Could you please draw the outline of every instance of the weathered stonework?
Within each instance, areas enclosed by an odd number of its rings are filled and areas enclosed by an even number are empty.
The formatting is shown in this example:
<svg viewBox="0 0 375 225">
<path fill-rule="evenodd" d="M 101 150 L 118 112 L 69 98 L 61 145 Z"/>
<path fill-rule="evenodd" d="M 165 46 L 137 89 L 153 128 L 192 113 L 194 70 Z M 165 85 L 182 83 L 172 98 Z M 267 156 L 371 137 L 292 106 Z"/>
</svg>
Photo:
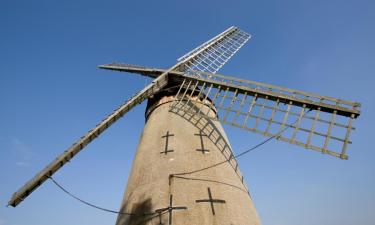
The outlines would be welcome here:
<svg viewBox="0 0 375 225">
<path fill-rule="evenodd" d="M 119 215 L 116 225 L 134 225 L 138 224 L 147 225 L 165 224 L 186 225 L 259 225 L 259 220 L 246 186 L 240 173 L 237 163 L 233 157 L 227 137 L 220 123 L 206 118 L 176 109 L 171 110 L 170 105 L 176 101 L 173 96 L 164 96 L 159 99 L 149 106 L 146 113 L 147 119 L 138 147 L 120 211 L 133 213 L 135 215 Z M 207 101 L 201 110 L 215 116 L 215 111 L 209 107 L 211 103 Z M 217 166 L 189 174 L 187 172 L 195 171 L 226 160 L 228 161 Z M 202 148 L 202 140 L 205 149 L 210 151 L 196 151 Z M 200 133 L 204 136 L 194 135 Z M 201 107 L 200 103 L 194 103 Z"/>
</svg>

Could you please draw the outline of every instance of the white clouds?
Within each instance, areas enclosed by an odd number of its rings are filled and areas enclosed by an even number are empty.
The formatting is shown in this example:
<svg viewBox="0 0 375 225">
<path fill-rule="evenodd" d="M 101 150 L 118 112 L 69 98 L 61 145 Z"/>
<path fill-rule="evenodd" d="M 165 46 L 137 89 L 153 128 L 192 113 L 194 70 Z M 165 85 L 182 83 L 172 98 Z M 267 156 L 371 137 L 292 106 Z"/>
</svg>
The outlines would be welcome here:
<svg viewBox="0 0 375 225">
<path fill-rule="evenodd" d="M 30 148 L 20 140 L 18 138 L 14 137 L 11 140 L 11 142 L 12 150 L 17 153 L 20 153 L 26 156 L 27 154 L 28 156 L 30 152 L 31 154 Z"/>
<path fill-rule="evenodd" d="M 30 165 L 30 163 L 26 162 L 18 161 L 20 162 L 16 162 L 16 165 L 20 167 L 29 167 Z M 1 222 L 0 224 L 1 225 Z"/>
<path fill-rule="evenodd" d="M 20 138 L 12 137 L 10 141 L 11 146 L 11 150 L 14 155 L 15 155 L 16 159 L 16 166 L 22 167 L 26 167 L 30 166 L 30 162 L 32 154 L 31 148 L 19 139 Z"/>
</svg>

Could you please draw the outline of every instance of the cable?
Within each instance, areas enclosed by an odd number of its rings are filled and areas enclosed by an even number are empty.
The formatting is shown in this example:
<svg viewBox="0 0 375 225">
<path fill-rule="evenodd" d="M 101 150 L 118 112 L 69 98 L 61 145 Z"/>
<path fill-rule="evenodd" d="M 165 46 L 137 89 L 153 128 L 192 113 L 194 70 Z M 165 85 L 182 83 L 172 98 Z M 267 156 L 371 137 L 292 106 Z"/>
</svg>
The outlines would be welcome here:
<svg viewBox="0 0 375 225">
<path fill-rule="evenodd" d="M 278 137 L 286 130 L 292 126 L 287 126 L 274 135 L 266 139 L 258 144 L 247 150 L 240 153 L 240 154 L 233 156 L 233 157 L 210 166 L 188 172 L 174 174 L 170 174 L 169 176 L 169 180 L 174 177 L 180 175 L 188 175 L 209 169 L 218 166 L 227 162 L 231 160 L 232 158 L 237 159 L 250 152 L 256 149 L 265 144 L 273 139 Z M 70 192 L 61 185 L 53 178 L 51 176 L 47 177 L 58 187 L 64 192 L 73 198 L 91 207 L 104 211 L 112 213 L 125 215 L 136 216 L 149 216 L 159 214 L 155 212 L 149 213 L 138 214 L 116 211 L 112 210 L 101 207 L 88 202 L 76 196 Z M 311 109 L 310 109 L 302 115 L 303 118 L 303 116 L 311 111 Z M 300 119 L 298 119 L 291 125 L 295 125 L 298 121 Z M 178 177 L 184 179 L 188 179 L 190 178 L 180 177 Z M 153 218 L 155 217 L 151 217 L 151 219 Z"/>
<path fill-rule="evenodd" d="M 209 179 L 205 178 L 207 179 L 205 179 L 197 177 L 190 177 L 178 176 L 176 175 L 173 177 L 178 178 L 188 180 L 208 182 L 220 184 L 229 186 L 240 190 L 246 193 L 248 193 L 248 190 L 243 189 L 240 187 L 233 184 L 228 183 L 220 181 Z"/>
<path fill-rule="evenodd" d="M 108 209 L 101 207 L 98 206 L 88 202 L 76 196 L 71 193 L 61 185 L 54 179 L 50 176 L 48 178 L 58 187 L 64 192 L 75 199 L 87 205 L 100 210 L 112 213 L 125 215 L 138 216 L 142 216 L 153 215 L 157 214 L 156 212 L 152 213 L 137 214 L 124 212 L 116 211 Z"/>
<path fill-rule="evenodd" d="M 220 165 L 230 161 L 232 159 L 237 159 L 250 152 L 265 144 L 275 138 L 277 138 L 282 135 L 281 134 L 292 126 L 296 124 L 299 120 L 298 118 L 296 121 L 291 124 L 291 126 L 287 126 L 274 135 L 268 138 L 256 145 L 249 149 L 244 151 L 239 154 L 232 157 L 228 159 L 206 167 L 188 172 L 174 174 L 170 174 L 169 176 L 169 180 L 173 177 L 177 175 L 188 175 L 199 172 L 209 169 L 213 168 Z M 313 109 L 309 109 L 308 111 L 302 114 L 302 117 L 311 111 Z"/>
</svg>

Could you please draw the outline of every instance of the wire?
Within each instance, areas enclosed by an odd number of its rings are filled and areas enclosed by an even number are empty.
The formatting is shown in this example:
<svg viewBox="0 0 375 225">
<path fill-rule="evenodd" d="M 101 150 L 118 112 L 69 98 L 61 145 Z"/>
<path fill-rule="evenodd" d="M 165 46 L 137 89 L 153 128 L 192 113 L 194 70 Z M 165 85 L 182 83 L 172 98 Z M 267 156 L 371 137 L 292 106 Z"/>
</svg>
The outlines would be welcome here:
<svg viewBox="0 0 375 225">
<path fill-rule="evenodd" d="M 230 161 L 232 159 L 237 159 L 250 152 L 256 149 L 270 141 L 281 136 L 281 134 L 292 126 L 296 124 L 299 120 L 298 118 L 296 121 L 291 124 L 291 126 L 287 126 L 285 127 L 277 133 L 268 138 L 256 145 L 249 149 L 242 152 L 241 153 L 230 158 L 212 165 L 196 170 L 191 171 L 187 172 L 174 174 L 170 174 L 169 179 L 170 179 L 175 176 L 180 175 L 188 175 L 199 172 L 209 169 L 213 168 L 220 165 Z M 311 111 L 313 109 L 309 109 L 308 111 L 303 114 L 302 113 L 302 117 Z"/>
<path fill-rule="evenodd" d="M 188 178 L 182 177 L 178 177 L 178 175 L 188 175 L 209 169 L 218 166 L 227 162 L 231 160 L 232 158 L 237 159 L 250 152 L 256 149 L 270 141 L 275 138 L 277 138 L 286 130 L 292 126 L 287 126 L 274 135 L 266 139 L 258 144 L 247 150 L 240 153 L 240 154 L 233 156 L 233 157 L 210 166 L 188 172 L 173 174 L 169 174 L 169 179 L 176 177 L 184 179 L 190 179 Z M 157 212 L 139 214 L 124 212 L 117 211 L 108 209 L 95 205 L 84 200 L 76 196 L 70 192 L 61 185 L 53 178 L 50 175 L 48 178 L 58 187 L 64 192 L 73 198 L 81 202 L 82 203 L 94 208 L 104 211 L 117 214 L 135 216 L 150 216 L 158 214 Z M 303 116 L 312 110 L 310 109 L 301 116 Z M 293 124 L 291 125 L 295 125 L 298 121 L 298 118 Z M 149 218 L 152 219 L 156 216 Z"/>
<path fill-rule="evenodd" d="M 228 183 L 220 181 L 209 179 L 205 178 L 207 179 L 196 177 L 190 177 L 178 176 L 176 175 L 173 177 L 187 180 L 199 181 L 215 183 L 229 186 L 240 190 L 246 193 L 248 193 L 248 190 L 243 189 L 240 187 L 233 184 Z"/>
<path fill-rule="evenodd" d="M 151 213 L 137 214 L 124 212 L 116 211 L 108 209 L 101 207 L 98 206 L 81 199 L 70 192 L 61 185 L 53 178 L 51 176 L 47 177 L 58 187 L 64 192 L 75 199 L 87 205 L 100 210 L 112 213 L 125 215 L 138 216 L 145 216 L 158 214 L 155 212 Z"/>
</svg>

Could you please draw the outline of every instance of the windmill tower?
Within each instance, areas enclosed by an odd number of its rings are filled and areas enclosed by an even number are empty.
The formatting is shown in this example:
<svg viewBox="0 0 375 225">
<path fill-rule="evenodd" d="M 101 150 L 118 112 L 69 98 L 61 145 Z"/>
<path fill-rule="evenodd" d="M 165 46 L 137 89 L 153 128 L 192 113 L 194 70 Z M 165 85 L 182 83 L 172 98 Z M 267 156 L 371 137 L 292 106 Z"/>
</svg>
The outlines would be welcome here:
<svg viewBox="0 0 375 225">
<path fill-rule="evenodd" d="M 63 153 L 12 196 L 9 205 L 16 206 L 94 139 L 136 105 L 148 99 L 146 111 L 146 123 L 137 150 L 116 225 L 155 224 L 243 224 L 256 225 L 260 223 L 236 159 L 246 153 L 234 154 L 221 124 L 227 124 L 266 136 L 266 141 L 276 139 L 343 159 L 347 159 L 347 146 L 352 143 L 348 137 L 353 129 L 352 121 L 359 116 L 359 103 L 333 98 L 217 74 L 216 73 L 250 38 L 249 34 L 235 27 L 231 27 L 180 58 L 177 64 L 167 70 L 116 63 L 99 66 L 99 68 L 134 73 L 155 78 L 152 82 L 122 105 Z"/>
</svg>

